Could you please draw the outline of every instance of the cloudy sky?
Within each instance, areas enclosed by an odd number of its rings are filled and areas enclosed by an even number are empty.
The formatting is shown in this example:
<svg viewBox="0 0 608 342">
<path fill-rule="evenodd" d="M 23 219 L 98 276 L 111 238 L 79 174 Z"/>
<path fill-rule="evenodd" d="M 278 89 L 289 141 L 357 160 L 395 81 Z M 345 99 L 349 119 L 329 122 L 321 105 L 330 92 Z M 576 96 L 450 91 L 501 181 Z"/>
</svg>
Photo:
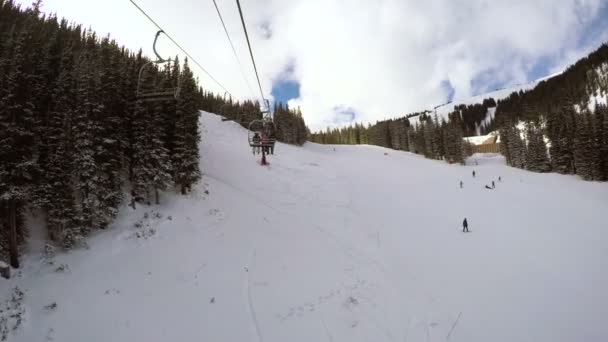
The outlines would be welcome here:
<svg viewBox="0 0 608 342">
<path fill-rule="evenodd" d="M 264 95 L 271 99 L 278 99 L 302 108 L 306 121 L 313 130 L 328 126 L 342 125 L 351 121 L 368 122 L 429 108 L 453 98 L 463 98 L 497 88 L 526 82 L 560 71 L 608 40 L 608 0 L 276 0 L 241 0 L 260 74 Z M 212 0 L 136 0 L 140 5 L 231 93 L 238 99 L 260 97 L 239 18 L 235 0 L 217 0 L 243 66 L 241 73 L 217 16 Z M 43 10 L 89 26 L 101 34 L 110 34 L 121 44 L 150 53 L 155 27 L 127 0 L 45 0 Z M 203 87 L 223 93 L 220 87 L 198 70 Z M 164 40 L 158 47 L 167 55 L 179 54 L 178 50 Z M 31 1 L 16 1 L 28 5 Z"/>
</svg>

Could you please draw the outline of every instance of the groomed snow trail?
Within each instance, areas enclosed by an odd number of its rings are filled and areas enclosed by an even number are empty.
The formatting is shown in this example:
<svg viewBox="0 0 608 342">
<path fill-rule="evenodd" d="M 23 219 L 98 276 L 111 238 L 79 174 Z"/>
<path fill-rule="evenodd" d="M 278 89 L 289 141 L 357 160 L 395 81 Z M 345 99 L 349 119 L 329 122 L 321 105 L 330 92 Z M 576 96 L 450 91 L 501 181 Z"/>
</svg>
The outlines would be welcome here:
<svg viewBox="0 0 608 342">
<path fill-rule="evenodd" d="M 97 234 L 89 240 L 90 249 L 54 256 L 52 265 L 34 252 L 27 258 L 21 277 L 0 282 L 1 298 L 7 299 L 13 286 L 25 290 L 25 324 L 8 338 L 15 341 L 112 342 L 153 341 L 448 341 L 608 341 L 608 294 L 608 227 L 608 185 L 582 181 L 572 176 L 532 173 L 506 167 L 500 156 L 475 155 L 465 167 L 425 159 L 416 155 L 369 146 L 278 145 L 268 167 L 261 167 L 246 144 L 246 131 L 233 122 L 222 122 L 217 115 L 202 113 L 201 168 L 206 175 L 190 196 L 164 194 L 162 206 L 125 208 L 111 230 Z M 462 218 L 468 218 L 471 234 L 460 233 Z M 68 266 L 67 271 L 55 271 L 62 263 Z M 495 180 L 496 190 L 483 188 Z M 54 311 L 43 307 L 56 301 Z"/>
</svg>

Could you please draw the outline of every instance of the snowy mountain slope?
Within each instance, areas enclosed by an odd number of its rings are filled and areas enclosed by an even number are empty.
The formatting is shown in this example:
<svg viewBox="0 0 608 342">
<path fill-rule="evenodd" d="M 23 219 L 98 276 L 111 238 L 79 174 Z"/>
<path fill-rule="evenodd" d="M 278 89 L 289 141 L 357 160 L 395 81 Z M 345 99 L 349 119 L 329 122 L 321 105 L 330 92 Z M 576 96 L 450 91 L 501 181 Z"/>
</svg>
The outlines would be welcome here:
<svg viewBox="0 0 608 342">
<path fill-rule="evenodd" d="M 467 105 L 481 104 L 486 99 L 492 98 L 497 101 L 509 97 L 514 92 L 529 90 L 534 88 L 538 84 L 543 81 L 545 81 L 560 74 L 561 73 L 556 73 L 525 84 L 519 84 L 514 86 L 496 90 L 486 93 L 474 96 L 468 98 L 456 99 L 450 102 L 440 106 L 436 110 L 439 121 L 443 118 L 447 120 L 450 113 L 454 111 L 455 107 L 462 104 Z M 493 118 L 495 113 L 495 108 L 489 108 L 486 118 L 483 124 L 489 124 Z M 418 122 L 419 116 L 408 119 L 413 126 Z M 435 111 L 431 111 L 429 115 L 434 115 Z"/>
<path fill-rule="evenodd" d="M 608 297 L 604 294 L 608 284 L 608 232 L 605 228 L 608 184 L 584 182 L 572 176 L 530 173 L 504 166 L 501 157 L 477 155 L 464 167 L 426 159 L 412 154 L 368 146 L 328 146 L 308 144 L 301 148 L 279 144 L 269 167 L 260 167 L 246 144 L 246 132 L 234 122 L 222 122 L 218 116 L 203 113 L 202 169 L 207 174 L 189 197 L 165 194 L 162 206 L 123 210 L 114 227 L 89 239 L 90 248 L 42 260 L 40 255 L 30 255 L 20 277 L 0 282 L 0 298 L 8 299 L 15 285 L 25 292 L 21 307 L 25 320 L 8 340 L 23 341 L 301 341 L 607 341 Z M 460 224 L 466 215 L 472 233 L 460 233 Z M 501 176 L 493 191 L 483 187 Z"/>
</svg>

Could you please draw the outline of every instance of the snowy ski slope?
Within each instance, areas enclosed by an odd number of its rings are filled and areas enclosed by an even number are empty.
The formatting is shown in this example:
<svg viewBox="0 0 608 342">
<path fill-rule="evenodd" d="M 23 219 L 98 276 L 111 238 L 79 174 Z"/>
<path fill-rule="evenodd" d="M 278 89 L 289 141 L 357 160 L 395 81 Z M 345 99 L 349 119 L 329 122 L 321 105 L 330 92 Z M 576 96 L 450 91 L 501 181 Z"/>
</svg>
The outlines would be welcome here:
<svg viewBox="0 0 608 342">
<path fill-rule="evenodd" d="M 222 122 L 217 115 L 202 114 L 201 168 L 206 172 L 203 180 L 189 197 L 165 194 L 161 207 L 125 208 L 112 228 L 89 239 L 89 248 L 44 259 L 41 254 L 31 253 L 19 278 L 0 281 L 1 306 L 12 306 L 4 302 L 16 285 L 25 292 L 21 310 L 25 319 L 17 331 L 10 334 L 9 341 L 113 342 L 194 341 L 308 342 L 313 341 L 531 341 L 608 341 L 608 291 L 608 185 L 555 174 L 535 174 L 504 166 L 501 157 L 491 155 L 472 158 L 466 167 L 428 160 L 412 154 L 368 146 L 332 146 L 308 144 L 301 148 L 279 144 L 269 167 L 258 166 L 246 143 L 246 131 L 232 122 Z M 468 218 L 470 233 L 460 232 L 463 217 Z M 483 188 L 501 176 L 494 191 Z"/>
</svg>

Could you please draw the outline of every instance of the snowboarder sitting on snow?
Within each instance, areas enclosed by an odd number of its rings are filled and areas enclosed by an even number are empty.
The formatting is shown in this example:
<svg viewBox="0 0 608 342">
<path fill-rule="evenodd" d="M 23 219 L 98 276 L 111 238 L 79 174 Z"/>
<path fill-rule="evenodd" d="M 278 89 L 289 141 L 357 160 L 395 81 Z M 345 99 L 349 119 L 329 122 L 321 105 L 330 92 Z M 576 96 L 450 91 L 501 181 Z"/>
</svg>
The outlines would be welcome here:
<svg viewBox="0 0 608 342">
<path fill-rule="evenodd" d="M 492 190 L 493 188 L 488 185 L 485 185 L 485 188 L 488 189 Z"/>
<path fill-rule="evenodd" d="M 255 155 L 256 151 L 259 155 L 260 146 L 259 148 L 260 141 L 260 137 L 258 133 L 256 131 L 253 136 L 252 141 L 255 146 L 253 146 L 253 152 Z"/>
<path fill-rule="evenodd" d="M 469 232 L 468 227 L 468 223 L 466 218 L 465 217 L 462 224 L 463 226 L 463 232 Z"/>
</svg>

